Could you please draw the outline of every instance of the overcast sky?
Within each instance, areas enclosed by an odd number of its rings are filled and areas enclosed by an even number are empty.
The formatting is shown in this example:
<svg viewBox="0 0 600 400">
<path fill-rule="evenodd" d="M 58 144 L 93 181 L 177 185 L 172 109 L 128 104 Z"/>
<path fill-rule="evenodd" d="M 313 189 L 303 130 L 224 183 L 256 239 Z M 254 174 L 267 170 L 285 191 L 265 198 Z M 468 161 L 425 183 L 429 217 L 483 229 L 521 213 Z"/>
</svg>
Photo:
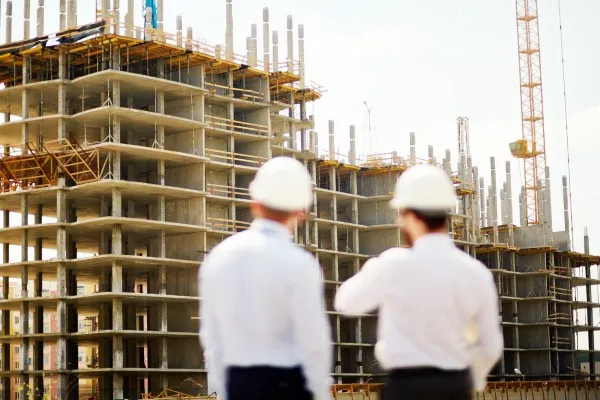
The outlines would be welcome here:
<svg viewBox="0 0 600 400">
<path fill-rule="evenodd" d="M 521 137 L 519 82 L 514 1 L 448 0 L 373 0 L 369 2 L 350 0 L 304 1 L 258 0 L 234 0 L 234 22 L 235 52 L 245 55 L 245 39 L 253 22 L 259 25 L 259 58 L 262 54 L 262 7 L 269 6 L 272 28 L 280 31 L 280 62 L 285 59 L 286 15 L 294 15 L 294 36 L 297 40 L 297 23 L 305 25 L 307 78 L 324 86 L 327 90 L 322 100 L 309 107 L 308 112 L 315 115 L 322 150 L 327 148 L 327 119 L 336 122 L 336 146 L 342 154 L 348 152 L 348 125 L 356 124 L 361 154 L 369 150 L 365 130 L 367 115 L 363 101 L 367 101 L 373 109 L 375 136 L 371 147 L 373 152 L 397 151 L 402 155 L 409 153 L 409 131 L 416 131 L 418 154 L 425 157 L 428 144 L 434 144 L 437 158 L 441 159 L 446 148 L 452 149 L 456 164 L 456 117 L 469 116 L 471 123 L 471 143 L 474 160 L 490 184 L 489 157 L 495 155 L 501 184 L 504 179 L 504 161 L 512 161 L 515 202 L 522 183 L 522 168 L 509 154 L 508 143 Z M 582 251 L 584 226 L 590 227 L 592 252 L 600 253 L 600 214 L 597 210 L 600 192 L 594 176 L 600 142 L 597 132 L 600 121 L 600 57 L 595 50 L 600 44 L 600 27 L 595 20 L 600 13 L 600 3 L 596 0 L 576 0 L 562 3 L 571 150 L 572 190 L 576 248 Z M 540 0 L 540 16 L 548 162 L 552 177 L 554 223 L 556 231 L 563 227 L 561 176 L 567 173 L 567 164 L 563 106 L 558 13 L 558 0 Z M 193 27 L 194 37 L 212 44 L 224 43 L 225 23 L 225 0 L 165 0 L 165 30 L 175 32 L 176 15 L 183 15 L 184 28 Z M 46 33 L 58 31 L 58 0 L 46 0 Z M 90 22 L 95 18 L 95 0 L 79 0 L 79 24 Z M 23 0 L 14 0 L 14 39 L 22 37 Z M 142 26 L 142 0 L 136 0 L 136 25 Z M 35 32 L 36 0 L 32 0 L 32 32 Z M 127 1 L 121 0 L 123 18 Z M 5 37 L 3 19 L 0 36 Z"/>
</svg>

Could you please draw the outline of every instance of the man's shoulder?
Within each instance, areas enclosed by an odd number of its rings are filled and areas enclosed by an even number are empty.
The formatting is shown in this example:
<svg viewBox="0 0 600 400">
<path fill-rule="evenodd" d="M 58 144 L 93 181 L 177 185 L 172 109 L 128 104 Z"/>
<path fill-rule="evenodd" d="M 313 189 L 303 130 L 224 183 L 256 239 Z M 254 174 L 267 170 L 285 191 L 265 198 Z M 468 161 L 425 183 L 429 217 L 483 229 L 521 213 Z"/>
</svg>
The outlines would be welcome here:
<svg viewBox="0 0 600 400">
<path fill-rule="evenodd" d="M 456 257 L 457 261 L 461 263 L 464 267 L 466 267 L 471 274 L 481 279 L 489 279 L 493 277 L 492 273 L 487 266 L 480 261 L 468 254 L 464 252 L 459 249 L 456 249 Z"/>
<path fill-rule="evenodd" d="M 399 247 L 395 247 L 387 250 L 381 253 L 376 259 L 381 262 L 385 263 L 390 262 L 399 262 L 404 261 L 409 259 L 411 255 L 411 249 L 407 248 Z"/>
</svg>

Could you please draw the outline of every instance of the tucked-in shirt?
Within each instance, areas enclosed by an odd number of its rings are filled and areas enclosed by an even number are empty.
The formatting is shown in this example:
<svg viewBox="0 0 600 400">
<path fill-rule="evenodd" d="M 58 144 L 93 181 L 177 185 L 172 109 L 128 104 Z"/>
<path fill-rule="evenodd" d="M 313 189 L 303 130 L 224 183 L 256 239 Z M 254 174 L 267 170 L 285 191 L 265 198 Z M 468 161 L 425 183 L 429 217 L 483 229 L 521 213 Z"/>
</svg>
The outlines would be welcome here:
<svg viewBox="0 0 600 400">
<path fill-rule="evenodd" d="M 200 333 L 208 369 L 209 386 L 225 397 L 225 374 L 228 367 L 266 366 L 287 368 L 301 366 L 307 381 L 307 388 L 313 392 L 316 400 L 330 399 L 330 375 L 332 364 L 331 331 L 325 312 L 322 274 L 318 263 L 314 257 L 293 242 L 289 232 L 284 226 L 269 220 L 259 219 L 254 221 L 248 230 L 228 238 L 213 249 L 200 270 L 200 314 L 201 320 Z"/>
<path fill-rule="evenodd" d="M 376 357 L 384 369 L 392 369 L 418 367 L 432 367 L 448 370 L 462 370 L 472 367 L 474 354 L 478 354 L 478 368 L 489 372 L 502 355 L 503 341 L 499 317 L 498 296 L 492 273 L 481 263 L 457 248 L 447 234 L 429 234 L 417 239 L 412 249 L 396 248 L 387 251 L 365 263 L 361 271 L 341 285 L 335 297 L 335 308 L 343 314 L 358 315 L 378 310 L 378 341 L 375 349 Z M 475 324 L 479 335 L 478 348 L 475 352 L 466 336 L 467 328 L 471 323 Z"/>
</svg>

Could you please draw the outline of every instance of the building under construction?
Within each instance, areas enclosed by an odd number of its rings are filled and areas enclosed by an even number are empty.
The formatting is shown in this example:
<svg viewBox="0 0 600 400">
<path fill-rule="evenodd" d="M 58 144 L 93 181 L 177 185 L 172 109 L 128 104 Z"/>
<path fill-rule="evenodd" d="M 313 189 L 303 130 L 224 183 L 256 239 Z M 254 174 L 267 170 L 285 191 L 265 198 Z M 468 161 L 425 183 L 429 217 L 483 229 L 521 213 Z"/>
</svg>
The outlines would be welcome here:
<svg viewBox="0 0 600 400">
<path fill-rule="evenodd" d="M 305 80 L 303 27 L 287 18 L 286 55 L 280 58 L 278 33 L 270 30 L 268 10 L 264 10 L 263 56 L 258 55 L 256 25 L 243 56 L 233 52 L 232 3 L 228 0 L 226 45 L 214 47 L 193 39 L 191 27 L 184 35 L 180 17 L 175 35 L 164 32 L 160 0 L 154 21 L 149 16 L 144 27 L 135 28 L 133 0 L 127 1 L 127 13 L 120 19 L 119 0 L 97 2 L 97 22 L 79 26 L 76 1 L 61 1 L 60 32 L 46 37 L 44 30 L 44 1 L 38 0 L 36 36 L 30 35 L 30 3 L 25 0 L 24 41 L 12 42 L 12 3 L 6 2 L 6 45 L 0 47 L 0 110 L 6 117 L 0 128 L 0 207 L 4 215 L 0 238 L 3 244 L 0 355 L 1 399 L 41 398 L 42 392 L 59 399 L 136 399 L 171 389 L 195 395 L 207 395 L 205 366 L 197 335 L 199 329 L 197 274 L 205 255 L 223 239 L 250 226 L 248 186 L 256 170 L 268 158 L 284 155 L 302 160 L 315 181 L 315 206 L 307 221 L 296 229 L 296 241 L 314 254 L 322 265 L 335 354 L 332 372 L 337 384 L 365 384 L 381 381 L 383 375 L 375 359 L 376 315 L 346 318 L 333 311 L 335 288 L 360 269 L 366 259 L 404 242 L 388 204 L 398 175 L 415 163 L 434 163 L 451 175 L 460 199 L 448 228 L 457 245 L 486 264 L 496 275 L 505 345 L 504 357 L 494 370 L 491 381 L 548 380 L 596 379 L 593 310 L 600 306 L 592 297 L 592 288 L 600 282 L 596 268 L 600 258 L 571 251 L 566 180 L 564 186 L 565 232 L 554 232 L 551 214 L 550 181 L 548 169 L 535 197 L 540 222 L 528 224 L 526 193 L 521 194 L 521 218 L 514 218 L 510 164 L 501 169 L 505 179 L 501 185 L 493 158 L 489 187 L 472 163 L 468 143 L 468 119 L 459 118 L 459 160 L 453 164 L 448 150 L 440 163 L 430 146 L 427 159 L 417 158 L 414 133 L 407 142 L 407 156 L 396 153 L 357 156 L 354 127 L 350 127 L 349 155 L 336 154 L 334 122 L 330 122 L 328 146 L 319 143 L 312 116 L 307 115 L 307 104 L 322 97 L 322 88 Z M 577 336 L 587 334 L 590 349 L 578 349 Z M 11 246 L 20 246 L 21 257 L 11 257 Z"/>
</svg>

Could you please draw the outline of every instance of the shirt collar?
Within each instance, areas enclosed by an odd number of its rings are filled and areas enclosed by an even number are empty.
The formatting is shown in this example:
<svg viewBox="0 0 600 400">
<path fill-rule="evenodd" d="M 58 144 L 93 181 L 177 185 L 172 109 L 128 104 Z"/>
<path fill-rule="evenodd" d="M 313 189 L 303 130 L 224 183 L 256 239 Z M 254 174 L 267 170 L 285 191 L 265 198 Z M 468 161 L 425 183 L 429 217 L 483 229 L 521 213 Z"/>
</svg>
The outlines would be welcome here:
<svg viewBox="0 0 600 400">
<path fill-rule="evenodd" d="M 448 233 L 431 233 L 423 236 L 416 240 L 413 246 L 413 249 L 437 247 L 435 246 L 454 244 L 450 237 Z"/>
<path fill-rule="evenodd" d="M 279 236 L 284 237 L 287 239 L 291 239 L 292 236 L 286 226 L 277 222 L 270 220 L 262 218 L 256 218 L 252 223 L 250 229 L 254 230 L 258 230 L 264 232 L 269 232 L 274 233 Z"/>
</svg>

